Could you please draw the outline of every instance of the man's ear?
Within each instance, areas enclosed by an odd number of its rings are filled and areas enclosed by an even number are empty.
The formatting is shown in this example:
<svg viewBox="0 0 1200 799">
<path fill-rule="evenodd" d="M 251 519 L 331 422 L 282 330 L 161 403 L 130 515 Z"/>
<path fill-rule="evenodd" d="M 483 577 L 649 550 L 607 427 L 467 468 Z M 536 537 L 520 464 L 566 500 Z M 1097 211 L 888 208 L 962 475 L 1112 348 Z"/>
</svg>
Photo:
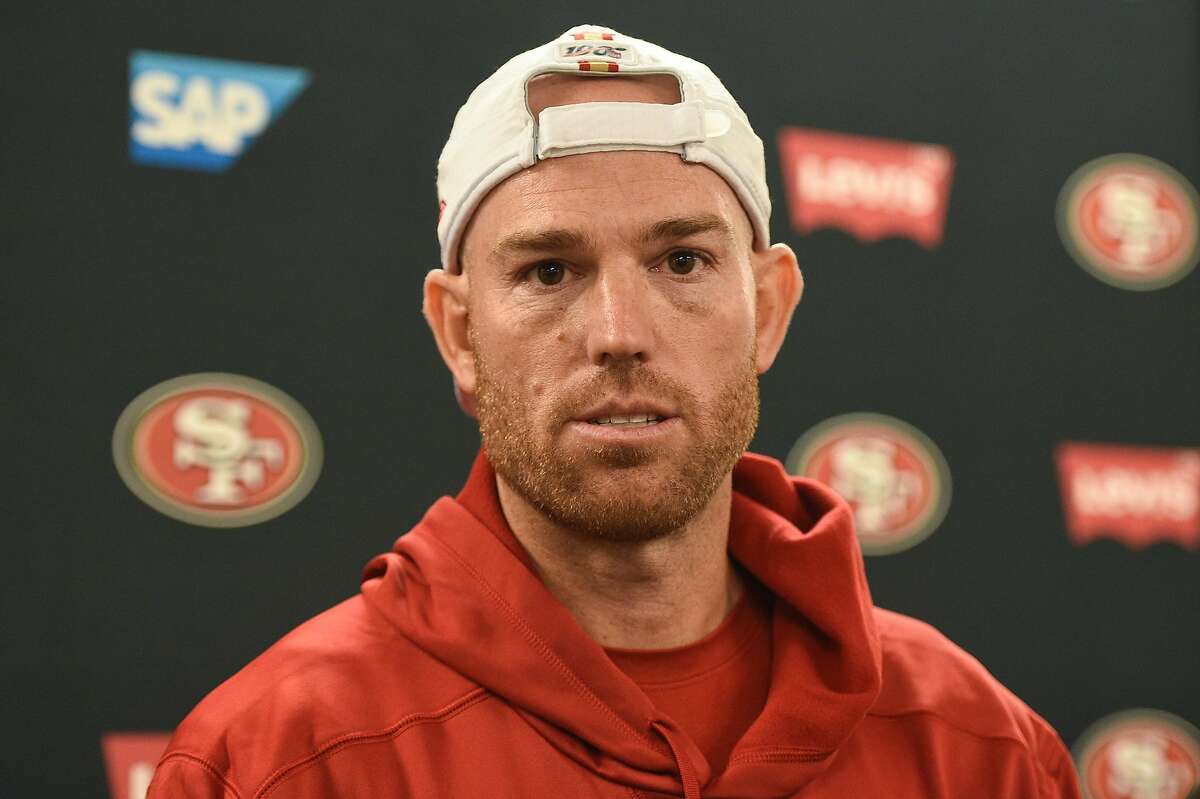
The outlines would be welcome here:
<svg viewBox="0 0 1200 799">
<path fill-rule="evenodd" d="M 429 325 L 441 356 L 452 374 L 459 403 L 468 414 L 474 416 L 476 385 L 476 375 L 473 348 L 469 332 L 469 318 L 468 307 L 469 283 L 466 274 L 451 274 L 442 268 L 430 270 L 424 281 L 423 313 Z"/>
<path fill-rule="evenodd" d="M 802 296 L 804 283 L 795 254 L 787 244 L 776 243 L 765 251 L 752 253 L 756 285 L 757 370 L 759 374 L 765 373 L 773 363 L 782 346 L 794 311 Z"/>
</svg>

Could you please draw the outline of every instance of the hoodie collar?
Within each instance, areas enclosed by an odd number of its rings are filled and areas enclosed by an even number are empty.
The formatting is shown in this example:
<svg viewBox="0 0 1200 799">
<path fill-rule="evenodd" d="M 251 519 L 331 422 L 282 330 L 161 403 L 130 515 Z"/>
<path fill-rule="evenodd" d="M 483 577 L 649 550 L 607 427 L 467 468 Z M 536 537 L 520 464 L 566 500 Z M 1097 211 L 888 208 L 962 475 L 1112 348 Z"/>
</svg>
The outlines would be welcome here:
<svg viewBox="0 0 1200 799">
<path fill-rule="evenodd" d="M 729 547 L 732 556 L 774 594 L 772 680 L 765 708 L 732 751 L 726 770 L 715 776 L 699 749 L 671 719 L 659 713 L 638 686 L 616 666 L 539 580 L 526 553 L 503 519 L 489 462 L 481 451 L 459 498 L 442 497 L 390 552 L 372 559 L 364 573 L 363 593 L 406 637 L 462 674 L 505 699 L 565 755 L 604 777 L 642 790 L 710 797 L 774 797 L 796 792 L 820 772 L 872 705 L 880 687 L 880 648 L 850 509 L 833 492 L 813 481 L 788 476 L 777 461 L 747 453 L 734 468 Z"/>
</svg>

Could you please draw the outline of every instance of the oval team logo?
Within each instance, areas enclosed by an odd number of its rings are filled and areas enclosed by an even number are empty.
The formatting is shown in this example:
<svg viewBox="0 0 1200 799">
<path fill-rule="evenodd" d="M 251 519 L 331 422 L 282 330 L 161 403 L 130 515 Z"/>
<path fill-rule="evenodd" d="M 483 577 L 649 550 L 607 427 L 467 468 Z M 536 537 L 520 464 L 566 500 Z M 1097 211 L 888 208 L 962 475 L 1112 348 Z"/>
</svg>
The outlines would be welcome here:
<svg viewBox="0 0 1200 799">
<path fill-rule="evenodd" d="M 931 534 L 945 517 L 950 499 L 950 474 L 945 459 L 934 443 L 917 429 L 897 419 L 879 414 L 856 413 L 835 417 L 818 424 L 797 442 L 786 460 L 790 472 L 822 481 L 844 498 L 854 510 L 857 533 L 864 555 L 880 555 L 895 553 L 912 547 Z"/>
<path fill-rule="evenodd" d="M 1058 200 L 1058 227 L 1063 242 L 1076 261 L 1098 279 L 1126 290 L 1151 290 L 1168 286 L 1184 278 L 1200 259 L 1200 201 L 1194 188 L 1180 173 L 1158 160 L 1135 154 L 1117 154 L 1096 159 L 1081 166 L 1065 183 Z"/>
<path fill-rule="evenodd" d="M 189 523 L 211 527 L 239 527 L 258 523 L 282 514 L 302 500 L 316 482 L 322 464 L 322 442 L 314 421 L 295 400 L 268 384 L 242 376 L 220 373 L 202 373 L 175 378 L 154 386 L 135 398 L 120 416 L 113 434 L 114 459 L 120 476 L 135 495 L 164 514 Z"/>
<path fill-rule="evenodd" d="M 1105 717 L 1086 730 L 1073 748 L 1084 799 L 1185 799 L 1200 782 L 1200 731 L 1182 719 L 1161 711 L 1138 709 L 1121 712 Z"/>
</svg>

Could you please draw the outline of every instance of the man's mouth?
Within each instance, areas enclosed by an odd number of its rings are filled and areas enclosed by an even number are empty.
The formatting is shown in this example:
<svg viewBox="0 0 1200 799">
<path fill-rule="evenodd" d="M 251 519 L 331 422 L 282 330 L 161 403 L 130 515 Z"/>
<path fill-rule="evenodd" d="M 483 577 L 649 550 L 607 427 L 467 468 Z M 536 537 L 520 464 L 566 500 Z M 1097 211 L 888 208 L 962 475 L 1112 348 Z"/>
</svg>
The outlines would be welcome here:
<svg viewBox="0 0 1200 799">
<path fill-rule="evenodd" d="M 592 418 L 587 420 L 589 424 L 598 425 L 610 425 L 616 427 L 628 428 L 643 427 L 655 425 L 663 421 L 664 417 L 653 414 L 644 413 L 642 414 L 616 415 L 609 415 Z"/>
</svg>

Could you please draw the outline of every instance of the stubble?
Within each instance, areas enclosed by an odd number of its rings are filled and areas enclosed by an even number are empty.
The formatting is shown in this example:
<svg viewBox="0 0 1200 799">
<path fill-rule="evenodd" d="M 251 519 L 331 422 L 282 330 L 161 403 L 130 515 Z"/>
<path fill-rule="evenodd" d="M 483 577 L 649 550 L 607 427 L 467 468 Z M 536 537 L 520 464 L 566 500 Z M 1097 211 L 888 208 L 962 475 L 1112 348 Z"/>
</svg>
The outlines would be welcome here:
<svg viewBox="0 0 1200 799">
<path fill-rule="evenodd" d="M 734 369 L 709 405 L 704 404 L 691 390 L 635 361 L 622 361 L 596 372 L 590 379 L 558 399 L 544 418 L 536 418 L 516 387 L 521 376 L 494 369 L 476 341 L 473 347 L 477 381 L 478 418 L 485 451 L 497 473 L 530 504 L 558 526 L 583 535 L 620 542 L 650 541 L 678 531 L 701 511 L 754 437 L 759 413 L 758 381 L 753 346 L 739 369 Z M 662 399 L 678 409 L 689 434 L 688 446 L 682 449 L 627 444 L 594 446 L 577 453 L 566 453 L 554 445 L 565 424 L 598 398 L 635 394 Z"/>
</svg>

